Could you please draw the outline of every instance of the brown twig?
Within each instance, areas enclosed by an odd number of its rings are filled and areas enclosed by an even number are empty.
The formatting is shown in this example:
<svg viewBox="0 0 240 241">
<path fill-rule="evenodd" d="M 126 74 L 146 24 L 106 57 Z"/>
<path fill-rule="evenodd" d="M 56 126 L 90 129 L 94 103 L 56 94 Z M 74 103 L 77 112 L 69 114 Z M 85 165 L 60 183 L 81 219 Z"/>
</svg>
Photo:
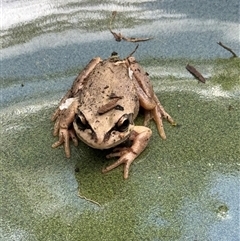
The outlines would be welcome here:
<svg viewBox="0 0 240 241">
<path fill-rule="evenodd" d="M 152 37 L 148 38 L 144 38 L 126 37 L 124 36 L 120 33 L 113 32 L 111 28 L 112 28 L 111 25 L 116 16 L 117 12 L 115 11 L 113 11 L 112 14 L 112 16 L 110 20 L 109 27 L 109 31 L 111 32 L 114 37 L 116 41 L 121 42 L 119 41 L 124 40 L 130 42 L 138 42 L 147 41 L 153 39 Z"/>
<path fill-rule="evenodd" d="M 187 63 L 186 69 L 197 79 L 203 83 L 207 82 L 206 81 L 205 78 L 200 74 L 202 73 L 200 73 L 192 66 L 188 64 Z"/>
<path fill-rule="evenodd" d="M 231 49 L 223 44 L 221 43 L 223 42 L 217 42 L 218 46 L 219 45 L 228 51 L 232 53 L 233 57 L 237 57 L 236 53 Z"/>
<path fill-rule="evenodd" d="M 138 43 L 136 47 L 135 47 L 134 51 L 133 51 L 126 57 L 129 58 L 130 57 L 135 53 L 139 46 L 139 45 Z"/>
<path fill-rule="evenodd" d="M 100 207 L 101 207 L 101 204 L 96 201 L 93 200 L 88 198 L 87 197 L 82 195 L 79 193 L 78 196 L 79 198 L 84 199 L 87 201 L 97 205 Z"/>
<path fill-rule="evenodd" d="M 147 41 L 153 39 L 153 37 L 145 38 L 139 38 L 129 37 L 131 38 L 125 37 L 122 35 L 122 39 L 129 42 L 140 42 Z"/>
</svg>

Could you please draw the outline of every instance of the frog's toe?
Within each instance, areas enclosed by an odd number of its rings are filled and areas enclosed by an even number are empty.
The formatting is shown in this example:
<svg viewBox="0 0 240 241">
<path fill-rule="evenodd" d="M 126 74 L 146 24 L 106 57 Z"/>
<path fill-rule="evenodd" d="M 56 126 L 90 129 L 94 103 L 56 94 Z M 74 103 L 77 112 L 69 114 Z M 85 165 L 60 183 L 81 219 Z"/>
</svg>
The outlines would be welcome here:
<svg viewBox="0 0 240 241">
<path fill-rule="evenodd" d="M 52 148 L 55 148 L 63 144 L 64 144 L 65 153 L 67 158 L 71 157 L 70 156 L 69 138 L 70 134 L 71 135 L 67 129 L 63 129 L 59 131 L 59 140 L 52 145 Z"/>
<path fill-rule="evenodd" d="M 124 164 L 124 179 L 127 179 L 129 174 L 129 169 L 131 164 L 134 160 L 136 158 L 136 154 L 134 152 L 130 151 L 124 151 L 125 155 L 124 153 L 116 162 L 109 166 L 103 169 L 102 172 L 105 173 L 117 167 L 122 164 Z M 112 156 L 120 155 L 120 152 L 118 152 L 110 154 Z"/>
<path fill-rule="evenodd" d="M 51 120 L 54 121 L 56 120 L 60 113 L 60 110 L 61 109 L 57 108 L 51 117 Z"/>
<path fill-rule="evenodd" d="M 162 139 L 166 139 L 166 137 L 163 125 L 163 120 L 162 122 L 163 117 L 158 107 L 159 106 L 156 106 L 153 111 L 153 116 L 156 123 L 156 124 L 159 134 L 162 138 Z"/>
<path fill-rule="evenodd" d="M 116 147 L 118 148 L 114 148 L 112 153 L 108 154 L 106 157 L 106 158 L 110 159 L 108 158 L 116 157 L 120 157 L 122 156 L 131 150 L 130 148 L 124 147 Z"/>
<path fill-rule="evenodd" d="M 74 129 L 69 129 L 71 130 L 68 130 L 71 140 L 72 139 L 74 146 L 78 146 L 78 140 L 75 134 L 75 133 Z"/>
<path fill-rule="evenodd" d="M 64 141 L 62 141 L 64 140 L 59 138 L 59 140 L 53 144 L 52 143 L 52 148 L 55 148 L 63 144 Z"/>
<path fill-rule="evenodd" d="M 53 132 L 53 136 L 57 136 L 59 134 L 60 122 L 59 118 L 58 118 L 55 120 Z"/>
</svg>

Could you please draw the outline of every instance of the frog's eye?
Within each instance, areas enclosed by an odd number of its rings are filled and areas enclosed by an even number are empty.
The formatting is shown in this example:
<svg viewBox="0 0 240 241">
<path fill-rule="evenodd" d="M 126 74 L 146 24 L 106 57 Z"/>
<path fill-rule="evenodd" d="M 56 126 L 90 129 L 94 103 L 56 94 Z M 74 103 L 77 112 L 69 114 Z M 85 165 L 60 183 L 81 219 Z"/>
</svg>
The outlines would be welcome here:
<svg viewBox="0 0 240 241">
<path fill-rule="evenodd" d="M 84 115 L 80 112 L 79 114 L 75 114 L 75 121 L 80 130 L 84 130 L 88 128 L 89 126 L 86 119 Z"/>
<path fill-rule="evenodd" d="M 123 132 L 127 131 L 129 126 L 132 122 L 132 116 L 133 115 L 129 114 L 130 115 L 126 114 L 122 116 L 118 121 L 116 125 L 116 127 L 117 131 L 122 132 Z"/>
</svg>

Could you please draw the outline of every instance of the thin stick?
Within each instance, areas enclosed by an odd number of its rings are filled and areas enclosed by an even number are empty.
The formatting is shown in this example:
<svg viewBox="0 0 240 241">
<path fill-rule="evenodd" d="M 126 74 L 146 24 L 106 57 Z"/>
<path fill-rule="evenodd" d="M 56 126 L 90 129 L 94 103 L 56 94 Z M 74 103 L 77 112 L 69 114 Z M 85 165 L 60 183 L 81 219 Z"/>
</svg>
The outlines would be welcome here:
<svg viewBox="0 0 240 241">
<path fill-rule="evenodd" d="M 123 40 L 130 42 L 140 42 L 147 41 L 153 39 L 153 37 L 145 38 L 141 38 L 129 37 L 131 38 L 125 37 L 123 35 L 121 36 Z"/>
<path fill-rule="evenodd" d="M 232 53 L 233 57 L 237 57 L 236 53 L 231 49 L 223 44 L 221 43 L 223 42 L 217 42 L 218 46 L 219 45 L 228 51 Z"/>
<path fill-rule="evenodd" d="M 112 14 L 112 16 L 109 23 L 109 30 L 112 34 L 114 37 L 116 41 L 121 42 L 119 41 L 124 40 L 130 42 L 136 42 L 147 41 L 153 39 L 152 37 L 148 38 L 139 38 L 131 37 L 129 38 L 124 36 L 120 33 L 113 32 L 111 29 L 112 27 L 111 28 L 112 23 L 116 16 L 117 12 L 118 11 L 113 11 Z"/>
<path fill-rule="evenodd" d="M 139 44 L 137 44 L 137 45 L 134 50 L 134 51 L 130 53 L 127 57 L 128 59 L 130 57 L 135 53 L 139 46 Z"/>
<path fill-rule="evenodd" d="M 200 74 L 202 73 L 200 73 L 192 66 L 188 64 L 187 63 L 186 69 L 197 79 L 203 83 L 207 82 L 206 81 L 205 78 Z"/>
<path fill-rule="evenodd" d="M 117 11 L 113 11 L 112 14 L 112 16 L 110 20 L 109 27 L 110 32 L 111 30 L 112 26 L 111 28 L 112 22 L 115 18 L 117 13 Z"/>
<path fill-rule="evenodd" d="M 100 203 L 96 202 L 96 201 L 89 199 L 86 197 L 80 194 L 80 193 L 79 191 L 78 197 L 82 199 L 86 199 L 85 200 L 97 205 L 100 207 L 101 207 Z"/>
</svg>

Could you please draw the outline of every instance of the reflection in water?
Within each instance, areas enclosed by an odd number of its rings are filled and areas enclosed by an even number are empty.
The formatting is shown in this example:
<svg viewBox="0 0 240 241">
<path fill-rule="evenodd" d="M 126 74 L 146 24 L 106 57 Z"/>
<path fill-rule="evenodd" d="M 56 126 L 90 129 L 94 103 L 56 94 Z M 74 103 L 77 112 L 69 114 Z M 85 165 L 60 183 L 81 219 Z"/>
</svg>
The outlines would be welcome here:
<svg viewBox="0 0 240 241">
<path fill-rule="evenodd" d="M 225 8 L 222 4 L 209 6 L 207 0 L 206 3 L 194 1 L 194 4 L 183 0 L 179 5 L 172 0 L 170 6 L 167 1 L 141 1 L 123 1 L 117 3 L 114 1 L 104 1 L 100 4 L 92 1 L 45 1 L 40 3 L 32 0 L 27 2 L 21 1 L 9 1 L 3 3 L 2 33 L 3 47 L 7 47 L 22 43 L 27 43 L 43 34 L 47 37 L 51 33 L 61 33 L 61 41 L 57 44 L 64 45 L 72 42 L 76 33 L 83 36 L 86 34 L 94 31 L 100 33 L 94 38 L 88 35 L 88 40 L 96 40 L 108 31 L 108 25 L 112 10 L 120 12 L 114 27 L 118 29 L 124 29 L 124 33 L 128 36 L 132 34 L 140 35 L 143 33 L 150 36 L 154 36 L 156 43 L 152 42 L 152 53 L 156 52 L 156 48 L 162 51 L 162 55 L 171 56 L 172 54 L 176 56 L 205 56 L 210 57 L 217 56 L 224 56 L 221 49 L 216 46 L 216 41 L 220 41 L 227 42 L 234 49 L 239 52 L 239 42 L 238 33 L 239 27 L 237 21 L 227 21 L 218 16 L 215 18 L 211 18 L 212 14 L 218 12 L 216 6 L 219 8 L 220 14 Z M 228 16 L 233 17 L 238 5 L 238 0 L 233 0 L 233 4 L 228 5 L 228 12 L 224 14 L 224 18 Z M 202 12 L 206 17 L 197 18 L 198 9 L 203 6 L 208 6 L 207 11 Z M 190 7 L 197 10 L 195 13 L 187 14 L 186 11 Z M 206 49 L 197 49 L 199 45 L 209 47 Z M 81 43 L 81 38 L 77 38 L 74 43 Z M 52 41 L 51 46 L 56 48 L 56 41 Z M 162 50 L 169 48 L 167 52 Z M 174 40 L 173 32 L 176 38 Z"/>
</svg>

